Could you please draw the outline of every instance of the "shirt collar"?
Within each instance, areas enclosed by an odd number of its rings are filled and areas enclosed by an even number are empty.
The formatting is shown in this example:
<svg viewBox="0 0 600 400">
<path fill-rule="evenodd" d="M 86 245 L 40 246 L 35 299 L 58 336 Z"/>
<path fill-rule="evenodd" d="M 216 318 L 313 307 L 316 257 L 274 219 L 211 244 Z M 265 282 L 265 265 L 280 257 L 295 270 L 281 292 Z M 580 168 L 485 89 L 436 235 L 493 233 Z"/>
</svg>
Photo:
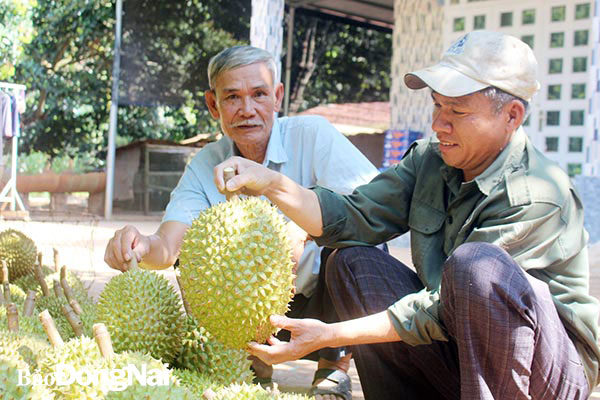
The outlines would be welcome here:
<svg viewBox="0 0 600 400">
<path fill-rule="evenodd" d="M 504 173 L 508 170 L 512 171 L 520 168 L 524 150 L 526 143 L 526 136 L 521 126 L 515 132 L 511 140 L 490 166 L 481 174 L 474 179 L 481 192 L 487 196 L 490 192 L 504 177 Z"/>
<path fill-rule="evenodd" d="M 519 169 L 526 143 L 526 135 L 520 126 L 515 132 L 511 140 L 490 166 L 481 174 L 474 179 L 480 191 L 487 196 L 495 185 L 496 185 L 503 179 L 504 173 L 507 169 L 514 170 Z M 451 189 L 458 191 L 460 186 L 458 182 L 462 179 L 462 172 L 458 169 L 449 166 L 444 163 L 440 169 L 440 173 Z M 434 145 L 432 150 L 442 158 L 438 147 Z M 438 141 L 436 137 L 431 143 L 437 144 Z"/>
<path fill-rule="evenodd" d="M 268 142 L 265 158 L 263 162 L 263 166 L 267 166 L 271 162 L 277 164 L 281 164 L 288 161 L 288 157 L 283 146 L 281 132 L 280 133 L 281 127 L 278 118 L 275 118 Z M 225 136 L 231 145 L 230 155 L 241 156 L 240 150 L 236 147 L 234 142 L 227 136 Z"/>
</svg>

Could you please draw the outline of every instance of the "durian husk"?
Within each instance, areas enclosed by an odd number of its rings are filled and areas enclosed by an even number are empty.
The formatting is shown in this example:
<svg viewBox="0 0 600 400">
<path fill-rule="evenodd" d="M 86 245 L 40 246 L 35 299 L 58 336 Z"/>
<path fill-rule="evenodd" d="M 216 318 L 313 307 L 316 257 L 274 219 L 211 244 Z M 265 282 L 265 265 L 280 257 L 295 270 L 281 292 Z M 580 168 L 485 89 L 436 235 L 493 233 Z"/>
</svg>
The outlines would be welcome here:
<svg viewBox="0 0 600 400">
<path fill-rule="evenodd" d="M 153 357 L 169 364 L 173 362 L 181 346 L 184 320 L 179 296 L 174 289 L 164 277 L 154 272 L 138 268 L 134 268 L 125 273 L 113 277 L 106 285 L 100 296 L 96 310 L 96 322 L 104 323 L 109 331 L 115 352 L 130 351 L 138 351 L 148 353 Z"/>
<path fill-rule="evenodd" d="M 213 382 L 225 385 L 233 383 L 251 383 L 253 378 L 253 374 L 250 368 L 252 363 L 248 358 L 248 353 L 243 350 L 226 348 L 223 344 L 216 341 L 204 328 L 199 326 L 193 317 L 188 316 L 186 320 L 181 349 L 177 358 L 174 363 L 174 367 L 184 369 L 195 371 L 202 374 Z"/>
<path fill-rule="evenodd" d="M 211 399 L 214 400 L 292 400 L 308 400 L 310 399 L 307 395 L 292 393 L 281 393 L 276 389 L 265 389 L 259 385 L 242 383 L 244 384 L 233 384 L 215 391 Z"/>
<path fill-rule="evenodd" d="M 132 385 L 128 385 L 127 377 L 125 376 L 119 380 L 114 381 L 114 389 L 120 389 L 109 391 L 106 395 L 106 400 L 152 399 L 161 400 L 188 400 L 196 399 L 189 390 L 179 384 L 178 380 L 173 373 L 162 362 L 151 357 L 150 355 L 138 352 L 124 352 L 115 355 L 108 363 L 110 370 L 123 369 L 133 365 L 140 371 L 146 367 L 147 376 L 155 376 L 156 386 L 146 385 L 140 385 L 135 376 L 132 381 Z M 169 374 L 168 382 L 158 382 L 158 375 L 155 371 L 160 371 L 160 377 L 164 374 Z"/>
<path fill-rule="evenodd" d="M 23 276 L 32 275 L 34 270 L 34 266 L 37 259 L 37 250 L 34 241 L 20 231 L 12 229 L 8 229 L 0 232 L 0 260 L 6 261 L 8 267 L 9 281 L 13 282 Z"/>
<path fill-rule="evenodd" d="M 88 370 L 89 371 L 97 371 L 108 368 L 106 362 L 102 357 L 94 340 L 84 336 L 70 340 L 59 347 L 49 349 L 41 360 L 38 361 L 39 371 L 42 376 L 46 376 L 57 373 L 58 364 L 65 364 L 70 366 L 76 371 Z M 66 400 L 85 399 L 103 399 L 105 394 L 104 388 L 99 384 L 90 383 L 89 385 L 79 385 L 76 379 L 71 385 L 57 385 L 55 380 L 49 388 L 57 398 Z"/>
<path fill-rule="evenodd" d="M 201 213 L 186 233 L 180 252 L 181 285 L 196 320 L 220 342 L 231 348 L 244 349 L 250 341 L 264 342 L 275 330 L 267 319 L 274 314 L 286 314 L 292 295 L 293 271 L 292 250 L 283 218 L 271 204 L 264 200 L 251 197 L 244 199 L 236 199 L 215 205 Z"/>
</svg>

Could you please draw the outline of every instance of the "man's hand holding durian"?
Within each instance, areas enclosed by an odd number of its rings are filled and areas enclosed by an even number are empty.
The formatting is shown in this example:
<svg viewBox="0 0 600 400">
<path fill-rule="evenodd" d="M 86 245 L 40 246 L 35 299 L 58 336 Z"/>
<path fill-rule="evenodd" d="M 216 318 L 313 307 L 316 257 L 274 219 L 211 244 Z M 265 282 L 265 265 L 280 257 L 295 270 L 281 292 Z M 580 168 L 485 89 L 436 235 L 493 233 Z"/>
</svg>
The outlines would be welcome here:
<svg viewBox="0 0 600 400">
<path fill-rule="evenodd" d="M 248 195 L 264 195 L 287 216 L 311 236 L 320 236 L 322 232 L 322 222 L 320 205 L 314 192 L 299 185 L 289 178 L 282 174 L 267 168 L 253 161 L 240 157 L 232 157 L 215 167 L 213 176 L 215 183 L 221 193 L 239 191 Z M 223 176 L 223 169 L 230 167 L 236 171 L 236 175 L 225 183 Z"/>
</svg>

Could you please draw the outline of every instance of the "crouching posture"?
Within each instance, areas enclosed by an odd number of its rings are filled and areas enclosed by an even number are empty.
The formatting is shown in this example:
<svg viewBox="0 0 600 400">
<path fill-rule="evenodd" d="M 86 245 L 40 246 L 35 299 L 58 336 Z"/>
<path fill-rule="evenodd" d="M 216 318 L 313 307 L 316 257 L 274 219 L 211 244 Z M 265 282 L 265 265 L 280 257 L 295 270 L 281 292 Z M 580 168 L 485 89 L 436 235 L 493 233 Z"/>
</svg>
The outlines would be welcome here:
<svg viewBox="0 0 600 400">
<path fill-rule="evenodd" d="M 351 346 L 366 399 L 585 399 L 598 382 L 600 351 L 597 344 L 598 301 L 589 295 L 587 235 L 583 227 L 583 205 L 565 173 L 536 149 L 521 128 L 530 100 L 540 86 L 535 77 L 537 62 L 529 47 L 516 38 L 494 32 L 474 31 L 453 44 L 437 65 L 405 75 L 405 84 L 412 89 L 430 88 L 433 105 L 432 126 L 435 137 L 415 142 L 401 162 L 346 196 L 324 188 L 305 189 L 282 175 L 242 158 L 232 158 L 215 167 L 215 180 L 221 191 L 242 190 L 249 194 L 267 196 L 321 245 L 338 249 L 326 261 L 325 284 L 340 322 L 334 323 L 274 316 L 271 323 L 292 332 L 289 343 L 271 339 L 269 345 L 250 343 L 249 352 L 271 364 L 293 359 L 322 347 Z M 371 247 L 410 231 L 413 269 Z M 237 169 L 238 175 L 225 185 L 220 175 L 228 165 Z"/>
</svg>

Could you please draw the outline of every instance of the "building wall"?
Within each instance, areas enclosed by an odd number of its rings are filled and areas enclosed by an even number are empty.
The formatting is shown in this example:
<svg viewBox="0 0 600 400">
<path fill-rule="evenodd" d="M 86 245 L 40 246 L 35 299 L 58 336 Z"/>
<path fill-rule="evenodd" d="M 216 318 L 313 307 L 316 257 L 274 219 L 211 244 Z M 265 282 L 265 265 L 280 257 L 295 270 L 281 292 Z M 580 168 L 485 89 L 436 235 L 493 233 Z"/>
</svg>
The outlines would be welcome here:
<svg viewBox="0 0 600 400">
<path fill-rule="evenodd" d="M 485 1 L 449 0 L 445 8 L 443 27 L 444 49 L 465 33 L 475 29 L 494 30 L 510 34 L 530 43 L 538 61 L 538 73 L 541 89 L 532 101 L 530 117 L 524 126 L 535 145 L 572 175 L 583 172 L 600 176 L 598 161 L 598 116 L 599 112 L 598 85 L 598 51 L 599 47 L 598 22 L 598 0 L 489 0 Z M 579 99 L 573 93 L 583 88 L 584 92 Z M 582 42 L 581 37 L 587 34 L 587 42 Z M 580 70 L 574 73 L 575 65 Z M 585 70 L 581 70 L 581 64 L 585 65 Z M 579 125 L 580 116 L 583 121 Z M 589 10 L 586 16 L 585 8 Z M 564 14 L 564 18 L 557 17 Z M 562 63 L 562 68 L 557 67 Z M 553 120 L 558 116 L 558 121 Z"/>
<path fill-rule="evenodd" d="M 438 61 L 443 51 L 442 27 L 443 23 L 443 1 L 435 0 L 396 0 L 394 4 L 395 24 L 393 36 L 392 67 L 392 82 L 390 94 L 392 114 L 391 129 L 407 129 L 431 134 L 431 116 L 432 106 L 429 91 L 425 90 L 415 91 L 407 89 L 402 79 L 406 73 L 426 66 Z"/>
<path fill-rule="evenodd" d="M 280 60 L 282 51 L 283 35 L 284 7 L 284 0 L 252 0 L 252 10 L 250 36 L 250 42 L 252 46 L 258 47 L 269 51 L 275 58 L 275 60 Z M 278 61 L 278 76 L 281 80 L 281 63 Z"/>
</svg>

